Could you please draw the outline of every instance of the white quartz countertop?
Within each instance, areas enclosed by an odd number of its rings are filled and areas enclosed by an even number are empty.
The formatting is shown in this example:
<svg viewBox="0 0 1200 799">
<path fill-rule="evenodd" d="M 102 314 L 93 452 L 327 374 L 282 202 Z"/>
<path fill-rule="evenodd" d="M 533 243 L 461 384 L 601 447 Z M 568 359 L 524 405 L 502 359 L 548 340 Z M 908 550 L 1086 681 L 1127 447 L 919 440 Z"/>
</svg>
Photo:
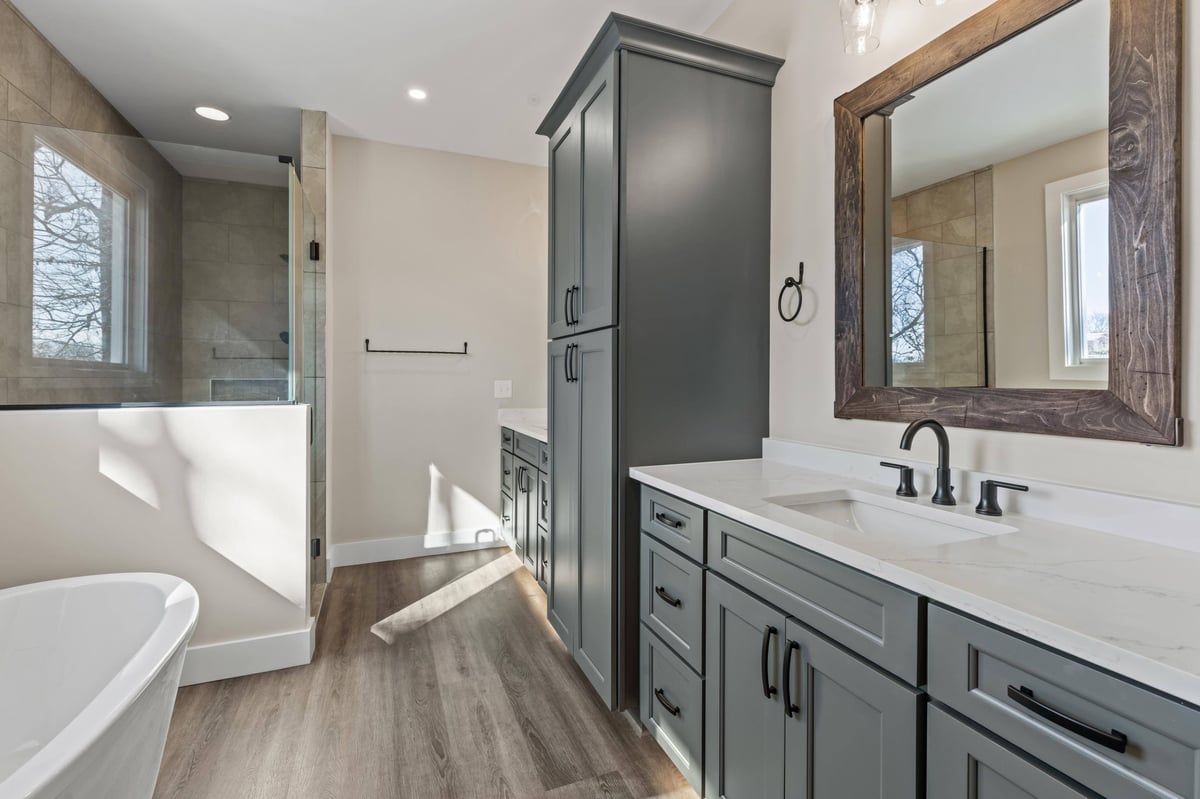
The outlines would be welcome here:
<svg viewBox="0 0 1200 799">
<path fill-rule="evenodd" d="M 768 501 L 772 498 L 836 489 L 853 489 L 933 508 L 927 496 L 904 501 L 878 485 L 764 459 L 634 468 L 630 476 L 643 483 L 1050 646 L 1200 707 L 1200 553 L 1014 514 L 993 520 L 1017 530 L 948 543 L 937 543 L 856 533 Z M 935 511 L 956 514 L 967 525 L 985 519 L 974 513 L 973 504 L 962 503 L 954 508 Z"/>
<path fill-rule="evenodd" d="M 497 416 L 500 427 L 507 427 L 517 432 L 534 438 L 544 443 L 549 443 L 547 416 L 547 408 L 538 408 L 534 409 L 499 409 Z"/>
</svg>

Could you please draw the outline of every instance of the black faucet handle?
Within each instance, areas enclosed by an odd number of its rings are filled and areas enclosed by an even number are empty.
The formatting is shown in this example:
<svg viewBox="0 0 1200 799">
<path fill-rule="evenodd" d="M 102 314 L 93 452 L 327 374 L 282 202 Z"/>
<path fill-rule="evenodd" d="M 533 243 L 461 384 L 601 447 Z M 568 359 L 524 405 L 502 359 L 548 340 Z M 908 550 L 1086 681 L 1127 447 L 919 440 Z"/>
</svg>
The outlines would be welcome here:
<svg viewBox="0 0 1200 799">
<path fill-rule="evenodd" d="M 1009 490 L 1025 492 L 1030 491 L 1029 486 L 1001 481 L 986 479 L 981 482 L 979 502 L 975 509 L 977 514 L 998 517 L 1004 514 L 999 504 L 997 496 L 997 489 L 1003 488 Z"/>
<path fill-rule="evenodd" d="M 914 485 L 914 471 L 913 467 L 903 464 L 881 461 L 880 465 L 885 467 L 899 470 L 900 474 L 900 481 L 896 493 L 898 496 L 907 497 L 914 497 L 919 496 Z"/>
</svg>

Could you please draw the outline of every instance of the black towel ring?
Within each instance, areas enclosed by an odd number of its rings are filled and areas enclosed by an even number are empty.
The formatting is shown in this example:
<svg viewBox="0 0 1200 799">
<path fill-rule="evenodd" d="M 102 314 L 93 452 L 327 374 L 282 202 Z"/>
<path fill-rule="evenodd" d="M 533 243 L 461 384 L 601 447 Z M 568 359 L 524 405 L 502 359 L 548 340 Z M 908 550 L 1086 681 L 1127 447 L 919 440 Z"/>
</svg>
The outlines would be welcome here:
<svg viewBox="0 0 1200 799">
<path fill-rule="evenodd" d="M 799 315 L 803 305 L 803 291 L 804 263 L 800 261 L 799 268 L 799 278 L 787 277 L 781 290 L 778 297 L 777 304 L 779 314 L 785 322 L 793 322 Z M 789 288 L 796 288 L 798 301 L 795 311 L 790 316 L 785 313 L 784 308 L 784 298 Z"/>
</svg>

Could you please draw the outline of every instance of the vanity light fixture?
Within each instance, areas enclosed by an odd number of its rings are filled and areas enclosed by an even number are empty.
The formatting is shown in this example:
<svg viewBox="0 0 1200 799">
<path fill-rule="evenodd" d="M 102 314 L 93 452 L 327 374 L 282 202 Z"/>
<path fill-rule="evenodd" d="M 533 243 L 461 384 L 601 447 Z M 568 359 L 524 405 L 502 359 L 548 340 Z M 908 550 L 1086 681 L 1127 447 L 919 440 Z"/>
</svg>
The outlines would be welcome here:
<svg viewBox="0 0 1200 799">
<path fill-rule="evenodd" d="M 876 50 L 880 43 L 878 34 L 888 0 L 839 0 L 840 6 L 845 49 L 848 54 L 862 55 Z"/>
<path fill-rule="evenodd" d="M 427 93 L 424 89 L 418 88 L 412 88 L 408 90 L 408 95 L 412 100 L 421 101 L 427 99 Z"/>
<path fill-rule="evenodd" d="M 210 121 L 222 122 L 226 122 L 230 120 L 230 114 L 218 108 L 207 106 L 198 106 L 193 109 L 196 114 Z"/>
</svg>

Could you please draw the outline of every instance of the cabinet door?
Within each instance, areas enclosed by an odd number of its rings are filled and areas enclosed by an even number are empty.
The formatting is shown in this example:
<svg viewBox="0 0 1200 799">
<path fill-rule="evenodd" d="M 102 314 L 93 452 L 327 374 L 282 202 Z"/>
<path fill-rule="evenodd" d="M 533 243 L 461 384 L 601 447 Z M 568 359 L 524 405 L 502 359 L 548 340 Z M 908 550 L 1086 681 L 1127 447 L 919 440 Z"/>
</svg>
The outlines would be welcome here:
<svg viewBox="0 0 1200 799">
<path fill-rule="evenodd" d="M 1098 799 L 1097 795 L 1043 767 L 1035 761 L 978 732 L 975 728 L 959 720 L 937 706 L 930 706 L 928 710 L 928 752 L 927 799 Z"/>
<path fill-rule="evenodd" d="M 792 618 L 788 619 L 783 649 L 784 670 L 782 689 L 784 705 L 790 701 L 792 710 L 785 723 L 786 769 L 786 796 L 790 799 L 914 799 L 919 795 L 918 767 L 922 750 L 918 723 L 922 694 L 830 642 Z"/>
<path fill-rule="evenodd" d="M 579 629 L 576 640 L 575 659 L 603 700 L 613 709 L 617 697 L 615 686 L 615 564 L 616 490 L 614 420 L 615 404 L 615 330 L 607 329 L 571 338 L 575 345 L 573 370 L 579 394 L 581 426 L 580 430 L 578 507 Z"/>
<path fill-rule="evenodd" d="M 548 415 L 552 453 L 550 478 L 551 516 L 549 551 L 550 566 L 547 596 L 548 620 L 568 649 L 574 651 L 578 620 L 579 572 L 577 566 L 578 503 L 580 464 L 580 393 L 568 370 L 574 355 L 574 342 L 560 340 L 549 343 Z"/>
<path fill-rule="evenodd" d="M 575 304 L 575 332 L 585 332 L 611 326 L 616 323 L 617 251 L 616 199 L 617 169 L 616 155 L 617 93 L 616 58 L 614 54 L 599 72 L 582 96 L 576 117 L 580 144 L 581 200 L 581 245 Z"/>
<path fill-rule="evenodd" d="M 514 502 L 508 495 L 502 493 L 501 498 L 501 512 L 502 534 L 505 541 L 515 548 L 515 521 L 514 517 L 515 513 Z"/>
<path fill-rule="evenodd" d="M 567 306 L 577 301 L 575 287 L 578 282 L 579 266 L 581 211 L 580 137 L 575 116 L 570 116 L 550 141 L 549 164 L 549 248 L 549 338 L 558 338 L 574 332 L 570 323 L 574 319 L 575 309 Z"/>
<path fill-rule="evenodd" d="M 786 622 L 783 614 L 711 573 L 706 576 L 705 739 L 705 796 L 714 799 L 780 799 L 784 796 L 785 776 L 784 741 L 785 717 L 780 695 L 781 655 Z M 842 793 L 843 799 L 854 794 Z"/>
<path fill-rule="evenodd" d="M 516 507 L 517 533 L 518 549 L 527 568 L 533 571 L 535 564 L 533 549 L 536 545 L 536 523 L 535 518 L 536 510 L 534 494 L 536 471 L 526 463 L 519 461 Z"/>
<path fill-rule="evenodd" d="M 524 561 L 526 557 L 526 547 L 528 507 L 527 495 L 524 489 L 524 482 L 525 466 L 517 459 L 514 468 L 513 482 L 514 488 L 514 522 L 515 542 L 514 549 L 519 558 Z"/>
</svg>

